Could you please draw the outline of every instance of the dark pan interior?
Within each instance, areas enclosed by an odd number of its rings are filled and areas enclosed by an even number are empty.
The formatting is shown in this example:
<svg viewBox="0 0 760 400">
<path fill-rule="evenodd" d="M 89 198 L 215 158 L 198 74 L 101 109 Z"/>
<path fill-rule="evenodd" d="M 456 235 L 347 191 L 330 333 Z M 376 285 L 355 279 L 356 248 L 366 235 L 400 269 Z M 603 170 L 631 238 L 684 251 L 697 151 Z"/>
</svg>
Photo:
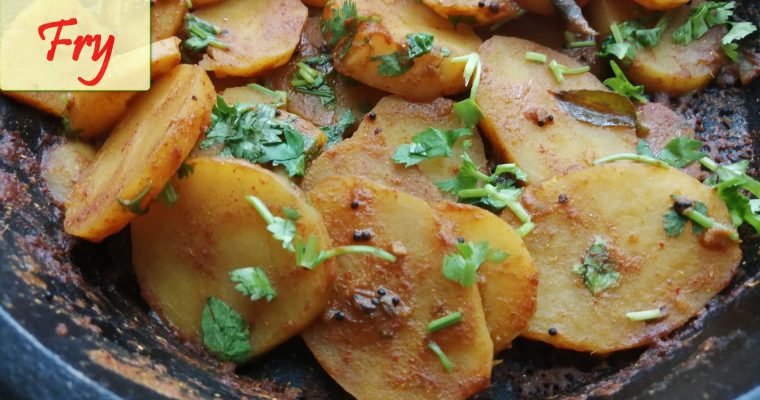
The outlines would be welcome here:
<svg viewBox="0 0 760 400">
<path fill-rule="evenodd" d="M 131 268 L 129 236 L 123 232 L 98 245 L 82 242 L 62 233 L 62 210 L 51 201 L 40 176 L 40 165 L 45 149 L 61 140 L 59 122 L 0 96 L 0 306 L 0 398 L 187 398 L 340 399 L 349 397 L 323 372 L 300 339 L 294 339 L 246 367 L 233 371 L 209 359 L 192 346 L 181 344 L 153 315 L 140 296 Z M 760 398 L 760 362 L 760 290 L 752 288 L 760 282 L 760 256 L 757 236 L 744 230 L 744 260 L 733 284 L 709 303 L 704 312 L 681 329 L 648 348 L 615 353 L 605 358 L 554 349 L 537 341 L 517 340 L 512 349 L 499 354 L 491 388 L 476 399 L 502 399 L 568 397 L 660 399 L 700 398 L 729 399 L 748 393 L 748 398 Z M 760 151 L 760 81 L 747 88 L 713 86 L 699 95 L 670 103 L 673 108 L 694 123 L 699 137 L 708 143 L 711 155 L 722 162 L 749 157 L 756 172 Z M 760 5 L 752 0 L 738 2 L 738 14 L 748 20 L 759 22 Z"/>
</svg>

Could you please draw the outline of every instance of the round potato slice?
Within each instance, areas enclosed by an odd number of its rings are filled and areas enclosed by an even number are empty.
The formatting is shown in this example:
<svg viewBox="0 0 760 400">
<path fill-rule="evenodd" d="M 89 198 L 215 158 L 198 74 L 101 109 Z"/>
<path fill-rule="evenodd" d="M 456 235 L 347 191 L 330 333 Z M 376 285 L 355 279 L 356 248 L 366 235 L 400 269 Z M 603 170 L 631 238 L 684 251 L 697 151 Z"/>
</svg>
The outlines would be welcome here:
<svg viewBox="0 0 760 400">
<path fill-rule="evenodd" d="M 192 12 L 194 15 L 215 25 L 225 31 L 218 38 L 229 47 L 224 49 L 209 46 L 199 65 L 209 71 L 213 71 L 217 77 L 234 76 L 249 77 L 262 74 L 286 63 L 290 58 L 299 42 L 301 31 L 307 18 L 308 8 L 298 0 L 227 0 Z"/>
<path fill-rule="evenodd" d="M 66 206 L 64 229 L 70 234 L 96 242 L 123 229 L 137 215 L 135 211 L 142 210 L 161 192 L 165 185 L 177 171 L 209 123 L 211 111 L 216 97 L 213 86 L 205 72 L 197 66 L 180 65 L 155 83 L 151 90 L 135 97 L 130 108 L 99 151 L 95 160 L 85 171 L 73 190 Z M 132 203 L 134 211 L 120 204 L 119 200 L 126 203 Z"/>
<path fill-rule="evenodd" d="M 309 193 L 309 198 L 322 215 L 336 245 L 357 244 L 351 239 L 356 229 L 372 231 L 371 240 L 361 243 L 390 250 L 399 257 L 393 264 L 365 255 L 345 255 L 338 259 L 338 278 L 326 314 L 303 334 L 307 345 L 327 372 L 347 391 L 358 399 L 466 399 L 489 385 L 493 350 L 476 286 L 464 287 L 442 276 L 442 263 L 445 255 L 454 251 L 456 238 L 446 224 L 427 203 L 412 196 L 361 178 L 337 177 L 323 182 Z M 461 311 L 462 319 L 460 323 L 429 333 L 427 327 L 430 321 Z M 429 346 L 431 342 L 437 344 L 453 365 L 449 373 Z M 358 201 L 358 208 L 350 206 Z"/>
<path fill-rule="evenodd" d="M 336 69 L 340 72 L 370 86 L 417 101 L 429 101 L 439 97 L 464 92 L 466 88 L 463 76 L 465 63 L 452 63 L 451 58 L 475 52 L 481 41 L 473 32 L 471 28 L 459 23 L 456 29 L 451 22 L 441 17 L 417 0 L 366 0 L 356 3 L 358 14 L 365 17 L 376 16 L 378 20 L 360 23 L 349 50 L 345 55 L 341 54 L 343 46 L 338 44 L 333 54 Z M 381 72 L 380 67 L 384 62 L 376 57 L 397 55 L 402 61 L 408 54 L 407 34 L 426 33 L 434 36 L 432 51 L 416 58 L 409 69 L 397 68 L 397 75 L 393 76 Z M 324 9 L 324 19 L 328 20 L 332 17 L 333 11 L 341 7 L 346 0 L 339 0 Z M 350 38 L 343 38 L 344 42 Z"/>
<path fill-rule="evenodd" d="M 730 282 L 741 258 L 741 250 L 736 242 L 707 233 L 696 236 L 688 225 L 678 237 L 667 237 L 663 226 L 663 216 L 673 208 L 672 194 L 684 196 L 707 205 L 709 215 L 721 223 L 731 225 L 725 205 L 713 190 L 677 169 L 665 169 L 641 164 L 619 163 L 594 167 L 528 187 L 522 201 L 532 214 L 537 228 L 524 239 L 541 275 L 538 291 L 538 308 L 524 336 L 544 341 L 557 347 L 596 353 L 605 353 L 645 345 L 681 326 L 703 308 L 706 302 Z M 611 264 L 620 277 L 614 285 L 594 295 L 584 284 L 584 277 L 574 272 L 574 266 L 582 264 L 593 244 L 598 241 L 603 242 Z M 665 315 L 645 322 L 628 319 L 626 313 L 659 309 Z"/>
<path fill-rule="evenodd" d="M 259 355 L 300 332 L 325 309 L 336 267 L 330 259 L 312 271 L 298 267 L 294 255 L 283 248 L 282 243 L 274 239 L 263 219 L 245 197 L 251 195 L 259 197 L 275 215 L 282 216 L 285 207 L 298 211 L 297 230 L 299 237 L 314 235 L 319 239 L 320 249 L 329 249 L 331 243 L 320 216 L 306 201 L 297 188 L 273 173 L 244 161 L 227 159 L 197 158 L 188 162 L 193 171 L 188 177 L 177 181 L 176 190 L 180 200 L 170 208 L 156 203 L 147 214 L 132 223 L 133 263 L 144 298 L 163 320 L 176 329 L 181 337 L 197 343 L 202 343 L 201 316 L 207 298 L 213 296 L 221 299 L 241 314 L 250 327 L 252 355 Z M 236 291 L 229 275 L 230 271 L 246 267 L 258 267 L 263 269 L 277 294 L 270 303 L 263 299 L 255 301 Z"/>
<path fill-rule="evenodd" d="M 325 152 L 313 162 L 304 179 L 302 187 L 307 191 L 323 180 L 332 176 L 347 175 L 360 176 L 395 188 L 432 202 L 454 197 L 439 190 L 435 184 L 456 177 L 462 162 L 461 156 L 465 140 L 470 140 L 471 146 L 467 151 L 471 159 L 484 171 L 486 160 L 482 141 L 477 132 L 460 140 L 454 147 L 455 156 L 427 160 L 409 168 L 397 163 L 391 158 L 400 144 L 412 143 L 413 136 L 422 131 L 431 127 L 446 130 L 461 128 L 461 123 L 453 110 L 453 101 L 441 98 L 429 103 L 412 103 L 393 95 L 381 100 L 372 111 L 375 119 L 365 118 L 354 135 Z"/>
<path fill-rule="evenodd" d="M 721 46 L 721 39 L 726 32 L 722 25 L 711 29 L 702 37 L 690 43 L 686 46 L 676 43 L 672 39 L 673 32 L 686 22 L 690 14 L 690 7 L 684 6 L 674 11 L 667 29 L 663 32 L 661 41 L 657 46 L 650 48 L 638 49 L 632 63 L 625 68 L 625 73 L 630 80 L 637 84 L 643 84 L 648 92 L 656 92 L 661 91 L 673 96 L 678 96 L 702 89 L 710 83 L 723 64 L 726 58 Z M 694 7 L 699 6 L 695 3 Z"/>
<path fill-rule="evenodd" d="M 538 282 L 538 271 L 522 239 L 506 222 L 490 212 L 470 205 L 443 202 L 435 205 L 436 209 L 444 218 L 454 222 L 454 231 L 458 236 L 466 241 L 477 243 L 483 241 L 489 242 L 490 247 L 508 252 L 510 257 L 501 262 L 485 261 L 478 271 L 479 275 L 478 287 L 482 300 L 487 324 L 496 352 L 509 348 L 513 339 L 524 331 L 535 311 Z"/>
<path fill-rule="evenodd" d="M 483 65 L 483 76 L 476 99 L 484 114 L 480 127 L 499 158 L 516 163 L 525 171 L 531 182 L 538 182 L 556 175 L 561 175 L 590 166 L 593 160 L 608 155 L 625 152 L 635 152 L 637 139 L 633 129 L 621 127 L 599 127 L 579 121 L 563 110 L 551 92 L 565 90 L 607 90 L 592 73 L 568 76 L 560 84 L 556 81 L 546 64 L 538 64 L 524 60 L 527 51 L 546 54 L 549 61 L 554 60 L 570 68 L 580 67 L 575 61 L 546 47 L 522 39 L 494 36 L 483 44 L 479 50 Z"/>
<path fill-rule="evenodd" d="M 500 21 L 507 20 L 521 16 L 525 11 L 515 0 L 503 0 L 483 2 L 482 6 L 477 2 L 469 0 L 422 0 L 424 4 L 432 9 L 441 16 L 455 21 L 459 20 L 469 24 L 480 25 L 484 25 Z"/>
<path fill-rule="evenodd" d="M 155 42 L 175 35 L 182 25 L 184 16 L 187 12 L 187 6 L 185 0 L 156 0 L 151 2 L 151 41 Z"/>
</svg>

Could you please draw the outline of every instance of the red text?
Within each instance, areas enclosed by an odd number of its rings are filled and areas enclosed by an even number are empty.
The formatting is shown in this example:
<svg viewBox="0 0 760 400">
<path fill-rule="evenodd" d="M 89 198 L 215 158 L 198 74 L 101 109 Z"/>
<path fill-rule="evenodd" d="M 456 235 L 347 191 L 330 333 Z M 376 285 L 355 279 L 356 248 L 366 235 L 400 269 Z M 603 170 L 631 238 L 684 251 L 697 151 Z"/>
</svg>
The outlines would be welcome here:
<svg viewBox="0 0 760 400">
<path fill-rule="evenodd" d="M 78 36 L 73 40 L 65 38 L 61 38 L 62 32 L 64 27 L 77 25 L 78 21 L 74 18 L 46 23 L 39 26 L 38 33 L 42 41 L 47 40 L 44 32 L 52 28 L 56 28 L 54 37 L 51 42 L 50 50 L 47 53 L 47 60 L 51 62 L 55 59 L 56 50 L 58 46 L 74 46 L 72 60 L 78 61 L 82 52 L 85 47 L 93 47 L 92 60 L 96 62 L 103 58 L 102 64 L 98 73 L 95 77 L 90 80 L 79 77 L 78 80 L 83 84 L 89 86 L 95 86 L 101 81 L 108 67 L 111 57 L 114 45 L 115 39 L 114 35 L 109 35 L 104 44 L 102 42 L 102 35 L 99 34 L 93 35 Z"/>
</svg>

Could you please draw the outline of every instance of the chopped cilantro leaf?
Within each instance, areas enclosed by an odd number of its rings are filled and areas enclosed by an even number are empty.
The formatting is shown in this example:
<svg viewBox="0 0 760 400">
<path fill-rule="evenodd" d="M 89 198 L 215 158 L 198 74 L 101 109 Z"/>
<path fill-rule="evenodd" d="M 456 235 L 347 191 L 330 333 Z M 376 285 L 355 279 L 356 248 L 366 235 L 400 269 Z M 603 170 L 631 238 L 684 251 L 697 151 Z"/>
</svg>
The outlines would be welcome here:
<svg viewBox="0 0 760 400">
<path fill-rule="evenodd" d="M 648 48 L 655 47 L 661 39 L 662 33 L 666 29 L 668 22 L 667 17 L 662 17 L 654 27 L 648 29 L 638 20 L 626 21 L 620 24 L 614 23 L 610 26 L 611 33 L 602 44 L 602 48 L 599 56 L 604 57 L 609 56 L 613 56 L 626 63 L 631 61 L 634 57 L 636 48 Z"/>
<path fill-rule="evenodd" d="M 203 310 L 201 318 L 201 328 L 204 346 L 210 352 L 223 361 L 228 361 L 240 364 L 250 359 L 251 355 L 250 335 L 249 328 L 239 313 L 223 301 L 215 297 L 209 297 Z"/>
<path fill-rule="evenodd" d="M 667 143 L 663 149 L 657 156 L 657 158 L 677 168 L 683 168 L 695 161 L 697 161 L 706 156 L 706 154 L 700 150 L 702 147 L 702 142 L 698 140 L 694 140 L 684 136 L 679 136 Z"/>
<path fill-rule="evenodd" d="M 472 97 L 467 98 L 454 104 L 453 109 L 465 127 L 472 128 L 479 122 L 483 115 L 482 111 L 478 105 Z"/>
<path fill-rule="evenodd" d="M 150 183 L 133 199 L 122 199 L 121 197 L 117 197 L 117 202 L 124 208 L 128 211 L 136 215 L 142 215 L 147 214 L 148 210 L 142 208 L 142 204 L 152 188 L 152 183 Z"/>
<path fill-rule="evenodd" d="M 730 18 L 734 12 L 735 2 L 722 2 L 708 1 L 692 9 L 691 13 L 687 21 L 681 26 L 673 32 L 673 42 L 686 46 L 691 42 L 700 38 L 712 27 L 728 23 Z"/>
<path fill-rule="evenodd" d="M 433 34 L 423 33 L 412 33 L 406 35 L 407 47 L 407 55 L 408 59 L 412 60 L 428 53 L 432 50 L 433 46 L 434 38 Z"/>
<path fill-rule="evenodd" d="M 410 167 L 428 159 L 440 157 L 449 157 L 453 155 L 453 147 L 458 140 L 462 137 L 472 135 L 471 130 L 466 128 L 460 128 L 448 131 L 444 131 L 436 128 L 429 128 L 417 134 L 412 139 L 413 143 L 400 145 L 396 150 L 392 158 L 395 162 L 405 164 L 406 167 Z"/>
<path fill-rule="evenodd" d="M 338 123 L 334 125 L 320 127 L 320 131 L 324 132 L 327 137 L 327 142 L 325 145 L 325 149 L 329 149 L 344 139 L 345 132 L 357 121 L 351 109 L 347 109 L 342 116 Z"/>
<path fill-rule="evenodd" d="M 620 278 L 620 273 L 616 270 L 615 265 L 612 261 L 605 241 L 599 238 L 595 238 L 594 242 L 588 249 L 584 255 L 581 264 L 577 264 L 573 267 L 572 271 L 583 278 L 583 283 L 594 296 L 617 285 Z"/>
<path fill-rule="evenodd" d="M 200 142 L 200 147 L 204 149 L 219 143 L 224 145 L 221 155 L 245 159 L 254 163 L 280 165 L 284 166 L 289 176 L 298 176 L 303 175 L 306 163 L 306 154 L 315 141 L 311 138 L 299 132 L 291 122 L 276 119 L 277 111 L 275 107 L 265 104 L 244 104 L 228 105 L 220 95 L 212 113 L 210 128 L 206 131 L 206 139 Z"/>
<path fill-rule="evenodd" d="M 166 207 L 172 207 L 178 200 L 178 195 L 170 180 L 165 186 L 162 190 L 157 197 L 164 203 Z"/>
<path fill-rule="evenodd" d="M 213 24 L 189 13 L 185 14 L 185 27 L 188 35 L 188 39 L 184 41 L 183 47 L 188 50 L 198 53 L 206 50 L 208 46 L 224 49 L 229 47 L 216 36 L 222 33 L 221 29 Z"/>
<path fill-rule="evenodd" d="M 231 282 L 236 283 L 235 290 L 248 297 L 253 301 L 264 299 L 269 302 L 275 298 L 277 294 L 266 274 L 263 269 L 256 267 L 248 267 L 234 270 L 229 273 Z"/>
<path fill-rule="evenodd" d="M 258 91 L 266 95 L 272 99 L 271 104 L 275 107 L 284 107 L 287 103 L 287 93 L 283 91 L 276 90 L 272 90 L 256 83 L 246 85 L 252 89 Z"/>
<path fill-rule="evenodd" d="M 614 91 L 622 95 L 636 100 L 642 103 L 647 103 L 648 101 L 644 94 L 644 85 L 633 85 L 627 78 L 616 62 L 611 60 L 610 63 L 612 69 L 615 76 L 604 81 L 605 85 Z"/>
<path fill-rule="evenodd" d="M 180 167 L 177 174 L 180 179 L 183 179 L 187 178 L 194 173 L 194 167 L 191 165 L 184 162 L 183 162 Z"/>
<path fill-rule="evenodd" d="M 730 31 L 722 38 L 722 46 L 725 53 L 732 61 L 737 62 L 739 58 L 738 49 L 739 45 L 735 42 L 740 40 L 751 34 L 757 30 L 757 28 L 752 22 L 732 22 Z"/>
<path fill-rule="evenodd" d="M 291 84 L 297 92 L 313 95 L 319 97 L 321 104 L 330 108 L 334 107 L 336 99 L 335 93 L 326 81 L 325 74 L 309 66 L 308 63 L 302 61 L 297 64 L 298 69 L 292 76 Z"/>
<path fill-rule="evenodd" d="M 468 242 L 455 244 L 458 252 L 444 256 L 442 272 L 444 276 L 448 279 L 458 283 L 464 287 L 469 287 L 474 285 L 477 281 L 477 272 L 483 262 L 487 261 L 500 262 L 504 261 L 509 255 L 507 252 L 490 248 L 488 241 L 483 241 L 476 243 Z"/>
<path fill-rule="evenodd" d="M 282 242 L 283 248 L 293 252 L 293 241 L 295 240 L 296 232 L 296 225 L 293 219 L 277 217 L 271 212 L 262 200 L 255 196 L 247 196 L 246 198 L 253 206 L 262 218 L 267 224 L 267 230 L 272 233 L 274 239 Z"/>
<path fill-rule="evenodd" d="M 395 52 L 393 53 L 377 56 L 371 58 L 372 61 L 381 61 L 377 71 L 380 76 L 392 77 L 399 76 L 405 73 L 413 66 L 413 61 L 408 59 L 401 52 Z"/>
<path fill-rule="evenodd" d="M 637 153 L 641 155 L 651 157 L 655 157 L 655 155 L 653 151 L 646 140 L 640 138 L 637 144 Z"/>
<path fill-rule="evenodd" d="M 330 18 L 326 20 L 322 21 L 321 30 L 326 39 L 329 46 L 334 47 L 342 39 L 348 36 L 352 36 L 356 28 L 358 17 L 358 13 L 356 5 L 353 0 L 346 0 L 340 9 L 332 8 Z"/>
</svg>

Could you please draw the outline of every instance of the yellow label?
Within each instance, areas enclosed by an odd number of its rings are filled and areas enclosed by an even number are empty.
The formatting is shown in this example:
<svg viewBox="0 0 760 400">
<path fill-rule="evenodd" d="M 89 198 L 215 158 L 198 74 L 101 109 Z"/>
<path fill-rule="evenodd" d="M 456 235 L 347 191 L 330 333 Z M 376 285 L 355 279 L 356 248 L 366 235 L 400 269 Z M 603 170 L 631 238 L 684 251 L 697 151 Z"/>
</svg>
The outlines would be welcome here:
<svg viewBox="0 0 760 400">
<path fill-rule="evenodd" d="M 5 90 L 23 91 L 27 90 L 44 91 L 144 91 L 150 88 L 150 0 L 0 0 L 0 89 Z"/>
</svg>

